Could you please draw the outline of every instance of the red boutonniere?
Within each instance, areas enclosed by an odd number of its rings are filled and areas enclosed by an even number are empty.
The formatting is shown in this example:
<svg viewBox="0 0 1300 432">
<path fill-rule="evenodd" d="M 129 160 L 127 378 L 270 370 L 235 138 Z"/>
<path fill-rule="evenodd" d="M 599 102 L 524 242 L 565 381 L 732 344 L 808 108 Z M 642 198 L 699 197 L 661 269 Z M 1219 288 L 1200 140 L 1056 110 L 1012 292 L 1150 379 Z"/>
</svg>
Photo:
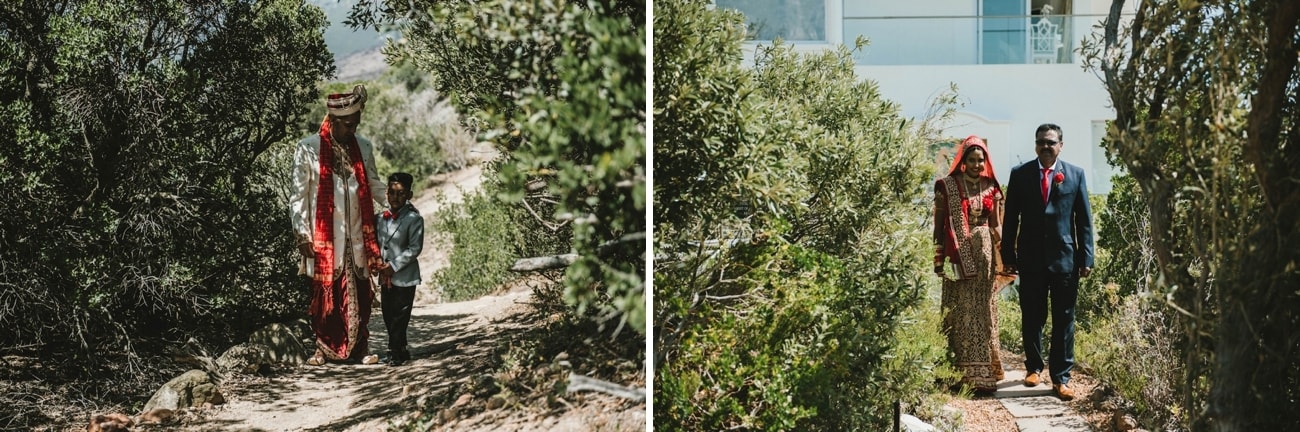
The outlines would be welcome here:
<svg viewBox="0 0 1300 432">
<path fill-rule="evenodd" d="M 1065 178 L 1062 172 L 1057 172 L 1054 177 L 1053 179 L 1054 183 L 1054 186 L 1060 186 L 1063 182 Z"/>
<path fill-rule="evenodd" d="M 383 219 L 390 220 L 395 219 L 395 215 L 386 209 L 382 214 Z"/>
</svg>

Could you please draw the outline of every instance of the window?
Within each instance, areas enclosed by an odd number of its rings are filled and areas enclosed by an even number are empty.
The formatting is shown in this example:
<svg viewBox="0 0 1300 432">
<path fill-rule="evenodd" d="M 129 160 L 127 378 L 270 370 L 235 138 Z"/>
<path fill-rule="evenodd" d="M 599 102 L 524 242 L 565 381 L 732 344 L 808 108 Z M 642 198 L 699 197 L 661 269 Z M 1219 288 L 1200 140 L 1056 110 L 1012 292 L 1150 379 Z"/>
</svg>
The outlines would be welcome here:
<svg viewBox="0 0 1300 432">
<path fill-rule="evenodd" d="M 982 64 L 1025 64 L 1027 35 L 1025 18 L 1027 5 L 1025 0 L 983 0 L 980 14 L 984 16 L 982 30 Z"/>
<path fill-rule="evenodd" d="M 980 10 L 982 18 L 981 41 L 982 64 L 1011 64 L 1068 62 L 1070 48 L 1064 35 L 1069 35 L 1071 30 L 1067 16 L 1072 12 L 1071 0 L 981 0 Z M 1038 30 L 1042 39 L 1034 46 L 1033 30 Z"/>
<path fill-rule="evenodd" d="M 715 0 L 716 7 L 738 10 L 745 14 L 750 36 L 757 40 L 773 40 L 779 38 L 789 41 L 826 41 L 826 0 Z"/>
</svg>

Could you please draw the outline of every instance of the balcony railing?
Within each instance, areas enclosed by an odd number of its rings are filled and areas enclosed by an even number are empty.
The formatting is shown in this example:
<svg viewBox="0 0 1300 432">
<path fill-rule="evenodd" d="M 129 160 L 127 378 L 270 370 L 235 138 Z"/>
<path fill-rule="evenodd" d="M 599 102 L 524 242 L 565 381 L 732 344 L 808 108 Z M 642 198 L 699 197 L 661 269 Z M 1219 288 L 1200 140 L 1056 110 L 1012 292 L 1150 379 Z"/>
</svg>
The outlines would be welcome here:
<svg viewBox="0 0 1300 432">
<path fill-rule="evenodd" d="M 866 36 L 871 43 L 855 54 L 856 63 L 862 65 L 949 65 L 1073 63 L 1076 57 L 1075 50 L 1080 40 L 1092 31 L 1093 25 L 1104 19 L 1105 15 L 1025 15 L 1021 16 L 936 16 L 844 17 L 843 22 L 843 43 L 850 45 L 860 35 Z"/>
</svg>

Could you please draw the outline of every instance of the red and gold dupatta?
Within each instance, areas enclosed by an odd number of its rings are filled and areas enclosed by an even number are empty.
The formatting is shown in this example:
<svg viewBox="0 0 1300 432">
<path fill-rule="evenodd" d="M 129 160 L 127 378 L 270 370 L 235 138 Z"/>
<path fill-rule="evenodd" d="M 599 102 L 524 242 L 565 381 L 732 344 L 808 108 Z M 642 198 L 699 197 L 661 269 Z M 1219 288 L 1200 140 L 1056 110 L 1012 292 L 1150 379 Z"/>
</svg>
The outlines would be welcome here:
<svg viewBox="0 0 1300 432">
<path fill-rule="evenodd" d="M 334 243 L 334 154 L 330 123 L 327 116 L 320 129 L 319 166 L 320 179 L 318 184 L 313 232 L 315 259 L 311 313 L 313 326 L 317 333 L 317 346 L 326 357 L 337 360 L 346 359 L 358 350 L 365 351 L 368 335 L 366 328 L 373 295 L 365 269 L 358 275 L 346 269 L 342 276 L 335 274 L 335 247 L 345 247 Z M 358 186 L 359 207 L 367 266 L 373 268 L 381 259 L 376 235 L 374 206 L 364 160 L 354 136 L 349 142 L 344 143 Z M 334 292 L 333 287 L 338 277 L 345 277 L 343 291 L 339 293 Z M 342 318 L 343 328 L 333 328 L 334 317 Z M 350 265 L 352 250 L 344 253 L 344 265 Z"/>
</svg>

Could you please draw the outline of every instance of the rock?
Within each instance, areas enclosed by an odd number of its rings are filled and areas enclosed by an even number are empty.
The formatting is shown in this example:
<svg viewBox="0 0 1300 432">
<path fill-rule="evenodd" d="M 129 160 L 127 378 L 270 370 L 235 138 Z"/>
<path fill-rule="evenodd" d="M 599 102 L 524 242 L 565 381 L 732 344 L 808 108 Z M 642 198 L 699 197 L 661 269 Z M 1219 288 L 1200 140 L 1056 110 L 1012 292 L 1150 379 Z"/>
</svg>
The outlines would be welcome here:
<svg viewBox="0 0 1300 432">
<path fill-rule="evenodd" d="M 142 411 L 147 412 L 160 408 L 172 410 L 183 408 L 188 408 L 201 405 L 205 402 L 211 402 L 222 399 L 220 395 L 207 372 L 200 370 L 191 370 L 163 385 L 149 400 Z M 206 399 L 195 400 L 195 389 L 205 385 L 208 385 L 199 389 L 200 396 Z"/>
<path fill-rule="evenodd" d="M 87 432 L 124 432 L 129 431 L 129 427 L 133 426 L 134 422 L 129 417 L 124 414 L 118 413 L 113 413 L 109 414 L 92 416 L 87 427 Z"/>
<path fill-rule="evenodd" d="M 194 369 L 201 369 L 211 371 L 217 370 L 214 360 L 208 353 L 204 346 L 194 338 L 190 338 L 182 345 L 178 347 L 169 347 L 167 350 L 176 362 Z"/>
<path fill-rule="evenodd" d="M 146 412 L 139 417 L 139 424 L 163 424 L 168 423 L 175 419 L 175 411 L 163 408 L 151 410 Z"/>
<path fill-rule="evenodd" d="M 1138 428 L 1138 422 L 1132 417 L 1123 412 L 1116 412 L 1114 416 L 1114 426 L 1117 431 L 1131 431 Z"/>
<path fill-rule="evenodd" d="M 960 430 L 964 420 L 964 414 L 961 410 L 949 405 L 945 405 L 940 409 L 939 413 L 933 421 L 935 421 L 934 428 L 941 430 Z"/>
<path fill-rule="evenodd" d="M 497 383 L 497 379 L 492 375 L 488 374 L 483 374 L 475 377 L 473 391 L 476 396 L 488 397 L 496 394 L 501 390 Z"/>
<path fill-rule="evenodd" d="M 494 410 L 500 408 L 505 405 L 506 401 L 505 397 L 499 394 L 493 396 L 488 400 L 487 405 L 488 410 Z"/>
<path fill-rule="evenodd" d="M 469 394 L 463 394 L 453 403 L 452 408 L 459 408 L 468 405 L 473 399 L 473 395 Z"/>
<path fill-rule="evenodd" d="M 195 387 L 192 391 L 192 400 L 191 407 L 225 404 L 224 396 L 219 391 L 215 384 L 203 384 Z"/>
<path fill-rule="evenodd" d="M 248 343 L 259 344 L 265 347 L 266 356 L 264 360 L 270 363 L 276 363 L 296 365 L 306 363 L 308 353 L 301 341 L 303 337 L 300 323 L 286 324 L 274 323 L 256 331 L 249 336 Z"/>
<path fill-rule="evenodd" d="M 901 430 L 909 432 L 936 432 L 935 428 L 916 417 L 906 414 L 902 414 L 901 419 Z"/>
<path fill-rule="evenodd" d="M 449 423 L 454 420 L 459 416 L 459 413 L 471 403 L 474 395 L 466 393 L 461 395 L 452 405 L 451 407 L 446 409 L 441 412 L 440 417 L 444 423 Z"/>
<path fill-rule="evenodd" d="M 222 373 L 228 375 L 234 373 L 252 374 L 258 372 L 264 367 L 269 365 L 271 356 L 269 348 L 261 344 L 248 342 L 236 345 L 231 347 L 217 359 L 216 363 Z"/>
</svg>

